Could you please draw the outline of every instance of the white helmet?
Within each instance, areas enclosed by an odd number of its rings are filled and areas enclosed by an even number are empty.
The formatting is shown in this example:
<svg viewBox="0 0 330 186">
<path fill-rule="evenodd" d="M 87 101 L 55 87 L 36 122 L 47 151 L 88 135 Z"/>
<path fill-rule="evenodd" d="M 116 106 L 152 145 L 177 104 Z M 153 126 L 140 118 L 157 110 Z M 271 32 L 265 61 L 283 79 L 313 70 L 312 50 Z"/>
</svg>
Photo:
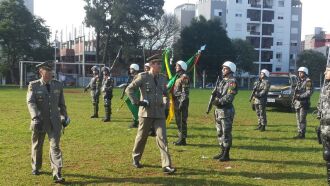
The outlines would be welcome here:
<svg viewBox="0 0 330 186">
<path fill-rule="evenodd" d="M 180 65 L 180 66 L 185 72 L 187 69 L 187 65 L 184 61 L 180 60 L 179 61 L 178 60 L 176 64 Z"/>
<path fill-rule="evenodd" d="M 270 73 L 267 69 L 263 69 L 262 68 L 261 73 L 265 73 L 263 74 L 267 77 L 269 77 Z"/>
<path fill-rule="evenodd" d="M 139 66 L 136 64 L 131 64 L 129 68 L 132 69 L 136 70 L 134 71 L 139 71 Z"/>
<path fill-rule="evenodd" d="M 308 74 L 308 69 L 305 67 L 300 67 L 298 70 L 298 72 L 304 72 L 307 76 Z"/>
<path fill-rule="evenodd" d="M 146 67 L 150 67 L 150 64 L 149 63 L 145 63 L 144 67 L 145 66 Z"/>
<path fill-rule="evenodd" d="M 110 72 L 110 68 L 108 67 L 102 67 L 101 71 L 106 71 Z"/>
<path fill-rule="evenodd" d="M 225 61 L 227 62 L 224 62 L 222 66 L 228 67 L 231 71 L 233 73 L 237 72 L 236 71 L 236 66 L 233 62 L 229 61 Z"/>
<path fill-rule="evenodd" d="M 93 71 L 99 71 L 99 67 L 98 66 L 94 66 L 90 69 Z"/>
</svg>

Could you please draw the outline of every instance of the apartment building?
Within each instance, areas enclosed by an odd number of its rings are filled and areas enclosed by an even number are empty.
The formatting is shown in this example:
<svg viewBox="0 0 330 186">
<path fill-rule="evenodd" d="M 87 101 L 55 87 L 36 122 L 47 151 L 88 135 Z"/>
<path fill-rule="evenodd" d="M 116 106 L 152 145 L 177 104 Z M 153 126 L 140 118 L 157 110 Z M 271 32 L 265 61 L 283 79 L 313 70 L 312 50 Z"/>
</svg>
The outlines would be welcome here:
<svg viewBox="0 0 330 186">
<path fill-rule="evenodd" d="M 174 14 L 178 20 L 180 25 L 180 30 L 186 26 L 190 25 L 190 23 L 195 16 L 196 11 L 195 13 L 196 8 L 194 7 L 197 5 L 193 4 L 186 3 L 176 7 L 174 11 Z"/>
</svg>

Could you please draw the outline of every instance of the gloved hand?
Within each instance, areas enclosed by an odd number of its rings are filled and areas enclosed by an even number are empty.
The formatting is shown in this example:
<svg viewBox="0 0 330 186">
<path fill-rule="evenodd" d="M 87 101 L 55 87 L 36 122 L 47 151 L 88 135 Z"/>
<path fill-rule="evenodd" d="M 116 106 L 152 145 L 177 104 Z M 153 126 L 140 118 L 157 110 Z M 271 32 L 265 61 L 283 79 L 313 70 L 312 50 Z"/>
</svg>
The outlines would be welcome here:
<svg viewBox="0 0 330 186">
<path fill-rule="evenodd" d="M 61 123 L 64 128 L 68 126 L 70 122 L 70 118 L 67 116 L 61 116 Z"/>
<path fill-rule="evenodd" d="M 148 100 L 142 100 L 144 101 L 139 101 L 138 106 L 142 106 L 145 107 L 149 106 L 149 104 Z"/>
<path fill-rule="evenodd" d="M 212 104 L 216 106 L 222 105 L 221 104 L 220 99 L 216 97 L 213 101 Z"/>
<path fill-rule="evenodd" d="M 34 118 L 31 123 L 31 129 L 34 131 L 38 132 L 42 132 L 43 130 L 42 124 L 39 118 Z"/>
<path fill-rule="evenodd" d="M 83 91 L 84 93 L 87 92 L 88 89 L 86 88 L 85 87 Z"/>
</svg>

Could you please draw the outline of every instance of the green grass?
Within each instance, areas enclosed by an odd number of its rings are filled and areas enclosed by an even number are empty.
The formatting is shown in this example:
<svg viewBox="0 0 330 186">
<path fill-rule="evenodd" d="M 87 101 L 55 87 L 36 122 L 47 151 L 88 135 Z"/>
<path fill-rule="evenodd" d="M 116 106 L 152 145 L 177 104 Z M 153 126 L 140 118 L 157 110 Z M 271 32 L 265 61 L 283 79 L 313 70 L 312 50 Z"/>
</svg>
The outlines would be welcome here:
<svg viewBox="0 0 330 186">
<path fill-rule="evenodd" d="M 308 123 L 306 140 L 293 140 L 292 138 L 296 133 L 295 114 L 283 112 L 275 109 L 268 109 L 268 124 L 267 131 L 263 133 L 253 130 L 258 122 L 255 113 L 251 109 L 248 100 L 250 91 L 240 91 L 235 100 L 235 106 L 236 112 L 233 129 L 233 146 L 231 152 L 232 161 L 223 163 L 213 160 L 212 156 L 218 153 L 219 149 L 212 114 L 208 115 L 204 114 L 211 90 L 191 90 L 188 124 L 188 146 L 182 147 L 176 147 L 171 143 L 177 139 L 176 125 L 172 123 L 168 130 L 168 141 L 173 164 L 177 169 L 177 174 L 166 177 L 161 171 L 160 153 L 155 143 L 155 139 L 150 136 L 141 162 L 145 167 L 141 169 L 136 169 L 131 166 L 131 153 L 137 129 L 127 129 L 131 118 L 126 106 L 116 112 L 121 103 L 119 98 L 120 90 L 116 89 L 112 104 L 113 112 L 111 123 L 104 124 L 98 119 L 89 119 L 92 109 L 89 94 L 83 94 L 81 89 L 67 89 L 65 93 L 66 102 L 72 122 L 61 139 L 61 144 L 64 160 L 64 168 L 63 172 L 68 184 L 77 185 L 93 184 L 108 185 L 224 185 L 326 185 L 326 175 L 325 164 L 322 158 L 322 148 L 317 143 L 314 128 L 318 121 L 309 114 L 307 119 Z M 48 153 L 49 145 L 46 140 L 44 148 L 43 174 L 39 176 L 31 176 L 30 155 L 30 142 L 31 134 L 29 130 L 30 118 L 26 104 L 26 90 L 21 90 L 14 88 L 0 88 L 0 185 L 48 185 L 52 184 Z M 319 94 L 315 92 L 312 99 L 312 108 L 316 105 Z M 104 112 L 103 106 L 100 105 L 101 116 Z"/>
</svg>

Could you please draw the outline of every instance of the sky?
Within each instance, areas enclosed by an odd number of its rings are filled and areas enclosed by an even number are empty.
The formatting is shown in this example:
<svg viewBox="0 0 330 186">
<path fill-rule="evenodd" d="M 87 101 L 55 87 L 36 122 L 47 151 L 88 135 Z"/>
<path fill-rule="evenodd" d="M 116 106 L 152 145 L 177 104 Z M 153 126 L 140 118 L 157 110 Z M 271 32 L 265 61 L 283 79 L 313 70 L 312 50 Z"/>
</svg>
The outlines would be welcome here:
<svg viewBox="0 0 330 186">
<path fill-rule="evenodd" d="M 54 33 L 57 29 L 59 33 L 63 29 L 63 38 L 64 40 L 70 36 L 64 34 L 66 29 L 68 32 L 72 31 L 72 27 L 76 27 L 78 33 L 81 26 L 85 16 L 84 8 L 85 4 L 84 0 L 34 0 L 34 11 L 35 15 L 42 17 L 46 21 L 46 25 L 48 25 L 53 33 Z M 314 34 L 314 27 L 323 27 L 326 32 L 330 34 L 330 20 L 327 19 L 330 15 L 327 14 L 329 10 L 330 6 L 330 0 L 300 0 L 303 4 L 302 31 L 302 40 L 306 34 Z M 164 8 L 165 12 L 169 13 L 173 13 L 175 7 L 184 3 L 196 3 L 196 0 L 165 0 Z M 54 34 L 52 37 L 54 38 Z"/>
</svg>

